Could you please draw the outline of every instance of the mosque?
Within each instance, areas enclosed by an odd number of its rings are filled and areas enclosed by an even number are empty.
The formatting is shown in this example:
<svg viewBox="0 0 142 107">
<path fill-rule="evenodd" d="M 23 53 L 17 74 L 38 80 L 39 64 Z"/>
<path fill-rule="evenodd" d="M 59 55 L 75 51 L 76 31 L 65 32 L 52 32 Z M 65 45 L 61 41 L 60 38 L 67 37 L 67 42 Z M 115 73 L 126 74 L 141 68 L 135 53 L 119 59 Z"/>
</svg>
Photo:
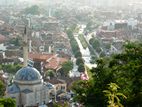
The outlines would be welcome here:
<svg viewBox="0 0 142 107">
<path fill-rule="evenodd" d="M 35 68 L 27 66 L 28 67 L 24 67 L 19 70 L 16 74 L 14 80 L 13 78 L 13 83 L 10 87 L 9 85 L 7 92 L 8 96 L 16 99 L 16 103 L 17 107 L 31 107 L 40 105 L 49 103 L 50 99 L 50 93 L 53 88 L 52 85 L 47 84 L 46 85 L 43 81 L 42 77 L 39 72 Z"/>
<path fill-rule="evenodd" d="M 17 72 L 13 80 L 13 82 L 11 86 L 7 87 L 7 95 L 5 96 L 10 97 L 16 99 L 16 107 L 36 107 L 40 105 L 47 104 L 51 101 L 51 97 L 50 97 L 52 92 L 54 92 L 54 86 L 52 84 L 48 83 L 44 83 L 43 79 L 39 71 L 36 69 L 32 67 L 27 65 L 27 61 L 28 57 L 27 55 L 28 51 L 27 46 L 28 45 L 23 46 L 24 50 L 24 67 L 22 68 L 18 71 Z M 26 40 L 27 37 L 26 36 L 24 40 Z"/>
</svg>

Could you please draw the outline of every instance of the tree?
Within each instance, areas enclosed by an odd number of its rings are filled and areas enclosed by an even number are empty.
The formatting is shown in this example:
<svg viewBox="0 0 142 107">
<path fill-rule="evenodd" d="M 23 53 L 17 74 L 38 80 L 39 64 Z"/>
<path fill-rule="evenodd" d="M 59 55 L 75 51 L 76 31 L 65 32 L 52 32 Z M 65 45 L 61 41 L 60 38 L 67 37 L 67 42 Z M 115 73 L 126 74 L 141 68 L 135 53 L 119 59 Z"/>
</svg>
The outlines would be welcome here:
<svg viewBox="0 0 142 107">
<path fill-rule="evenodd" d="M 20 46 L 20 38 L 13 38 L 11 39 L 10 39 L 9 43 L 10 41 L 10 43 L 15 45 L 16 46 Z"/>
<path fill-rule="evenodd" d="M 4 72 L 15 74 L 21 67 L 22 69 L 22 65 L 18 64 L 14 64 L 14 65 L 9 64 L 7 65 L 2 65 L 2 70 L 3 68 Z"/>
<path fill-rule="evenodd" d="M 76 101 L 88 107 L 94 107 L 94 103 L 95 95 L 93 92 L 94 88 L 93 90 L 94 86 L 94 82 L 92 81 L 88 81 L 80 80 L 78 81 L 73 83 L 71 88 L 75 94 L 74 99 L 74 101 Z"/>
<path fill-rule="evenodd" d="M 3 96 L 5 92 L 5 88 L 6 88 L 3 82 L 0 80 L 0 97 L 2 97 Z"/>
<path fill-rule="evenodd" d="M 0 106 L 5 107 L 16 107 L 16 100 L 15 100 L 11 98 L 0 98 Z"/>
<path fill-rule="evenodd" d="M 141 57 L 142 59 L 142 44 L 140 43 L 133 43 L 127 42 L 125 45 L 125 51 L 120 54 L 114 55 L 111 61 L 109 67 L 113 70 L 111 71 L 116 73 L 114 74 L 113 74 L 117 84 L 122 88 L 121 91 L 122 92 L 127 96 L 128 96 L 127 98 L 126 105 L 131 107 L 132 106 L 142 106 L 142 96 L 141 92 L 142 86 L 142 72 L 141 74 L 142 65 L 141 67 L 142 62 Z"/>
<path fill-rule="evenodd" d="M 78 67 L 78 71 L 80 72 L 84 72 L 85 70 L 84 64 L 81 63 Z"/>
<path fill-rule="evenodd" d="M 142 66 L 142 43 L 129 43 L 129 42 L 124 45 L 124 48 L 122 53 L 113 55 L 113 56 L 102 58 L 96 61 L 98 67 L 91 69 L 92 75 L 92 81 L 94 82 L 87 81 L 93 86 L 89 88 L 82 87 L 78 88 L 74 88 L 75 90 L 76 96 L 78 96 L 78 99 L 75 100 L 78 101 L 84 104 L 84 106 L 94 107 L 106 107 L 107 103 L 106 97 L 104 96 L 103 92 L 106 88 L 107 84 L 111 83 L 115 83 L 119 86 L 122 87 L 118 90 L 122 93 L 127 96 L 127 100 L 126 98 L 125 100 L 121 98 L 121 104 L 127 107 L 141 107 L 142 105 L 142 72 L 141 74 Z M 87 99 L 91 98 L 93 99 L 87 100 L 77 100 L 80 99 Z M 95 96 L 93 98 L 92 97 L 89 93 L 90 93 Z M 85 96 L 81 96 L 84 92 Z M 85 92 L 79 90 L 86 90 Z"/>
<path fill-rule="evenodd" d="M 120 88 L 117 84 L 113 83 L 109 83 L 111 84 L 107 84 L 109 85 L 108 90 L 107 90 L 102 91 L 104 92 L 106 97 L 108 97 L 108 105 L 109 103 L 108 107 L 123 107 L 123 106 L 120 102 L 120 98 L 118 97 L 122 97 L 126 99 L 126 96 L 123 94 L 118 92 L 119 87 Z"/>
<path fill-rule="evenodd" d="M 55 75 L 53 70 L 50 70 L 46 71 L 46 76 L 50 76 L 48 77 L 53 78 Z"/>
<path fill-rule="evenodd" d="M 96 61 L 97 57 L 93 55 L 92 54 L 90 63 L 94 64 Z"/>
<path fill-rule="evenodd" d="M 80 57 L 76 59 L 76 63 L 77 65 L 84 64 L 84 60 Z"/>
<path fill-rule="evenodd" d="M 75 53 L 75 57 L 78 58 L 78 57 L 82 57 L 82 55 L 80 51 L 76 51 Z"/>
<path fill-rule="evenodd" d="M 64 62 L 62 65 L 62 71 L 64 75 L 66 75 L 70 72 L 69 71 L 73 69 L 73 63 L 70 61 L 66 61 L 68 62 Z"/>
</svg>

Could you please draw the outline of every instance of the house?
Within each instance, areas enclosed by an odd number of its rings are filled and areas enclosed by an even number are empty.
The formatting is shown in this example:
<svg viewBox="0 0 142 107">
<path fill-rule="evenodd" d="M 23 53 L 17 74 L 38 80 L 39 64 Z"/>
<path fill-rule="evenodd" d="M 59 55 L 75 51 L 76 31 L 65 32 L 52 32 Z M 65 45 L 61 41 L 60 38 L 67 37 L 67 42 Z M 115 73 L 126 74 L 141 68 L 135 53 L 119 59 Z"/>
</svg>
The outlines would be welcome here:
<svg viewBox="0 0 142 107">
<path fill-rule="evenodd" d="M 70 59 L 60 57 L 59 58 L 57 54 L 48 54 L 34 53 L 29 53 L 29 58 L 33 60 L 35 63 L 36 64 L 38 65 L 35 66 L 36 68 L 41 70 L 42 67 L 45 71 L 46 70 L 51 69 L 55 71 L 59 69 L 61 67 L 62 63 L 63 63 L 69 60 Z"/>
<path fill-rule="evenodd" d="M 66 82 L 60 79 L 54 78 L 50 79 L 46 79 L 45 81 L 49 82 L 50 83 L 54 86 L 54 90 L 56 91 L 57 96 L 58 96 L 63 93 L 66 93 L 67 89 L 67 85 Z"/>
</svg>

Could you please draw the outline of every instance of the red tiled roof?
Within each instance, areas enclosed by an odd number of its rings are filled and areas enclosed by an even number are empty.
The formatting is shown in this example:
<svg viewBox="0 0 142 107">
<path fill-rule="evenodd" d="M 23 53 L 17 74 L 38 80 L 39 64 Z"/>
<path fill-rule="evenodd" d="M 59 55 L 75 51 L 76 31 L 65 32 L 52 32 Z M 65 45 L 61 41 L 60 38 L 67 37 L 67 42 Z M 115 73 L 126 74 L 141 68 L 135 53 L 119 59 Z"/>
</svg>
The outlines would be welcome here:
<svg viewBox="0 0 142 107">
<path fill-rule="evenodd" d="M 29 53 L 29 57 L 30 59 L 42 61 L 46 62 L 46 60 L 50 59 L 52 57 L 56 55 L 54 54 L 48 54 L 34 53 Z"/>
<path fill-rule="evenodd" d="M 46 64 L 43 64 L 46 69 L 54 69 L 54 70 L 58 69 L 61 65 L 63 63 L 69 60 L 66 58 L 61 58 L 54 54 L 48 54 L 34 53 L 29 53 L 29 58 L 35 60 L 42 61 Z"/>
<path fill-rule="evenodd" d="M 49 69 L 55 69 L 55 70 L 60 67 L 62 63 L 66 62 L 68 59 L 64 58 L 55 57 L 51 59 L 45 66 L 46 70 L 47 69 L 51 68 Z"/>
</svg>

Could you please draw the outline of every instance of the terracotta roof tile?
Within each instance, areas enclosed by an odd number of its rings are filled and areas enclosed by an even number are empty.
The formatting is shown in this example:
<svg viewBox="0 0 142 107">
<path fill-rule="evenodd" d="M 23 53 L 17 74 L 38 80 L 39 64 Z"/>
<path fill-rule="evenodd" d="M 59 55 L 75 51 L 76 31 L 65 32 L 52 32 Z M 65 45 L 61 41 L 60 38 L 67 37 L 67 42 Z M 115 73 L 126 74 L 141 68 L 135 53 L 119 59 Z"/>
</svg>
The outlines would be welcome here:
<svg viewBox="0 0 142 107">
<path fill-rule="evenodd" d="M 46 69 L 50 69 L 48 68 L 52 69 L 56 69 L 60 67 L 62 63 L 66 62 L 68 59 L 64 58 L 55 57 L 51 59 L 45 66 Z"/>
<path fill-rule="evenodd" d="M 55 70 L 61 66 L 61 64 L 69 60 L 66 58 L 61 58 L 54 54 L 47 54 L 33 53 L 29 53 L 29 58 L 33 60 L 43 61 L 45 63 L 43 64 L 46 69 L 55 69 Z"/>
<path fill-rule="evenodd" d="M 44 62 L 54 56 L 56 55 L 54 54 L 48 54 L 34 53 L 29 53 L 29 58 L 35 60 L 44 61 Z"/>
</svg>

